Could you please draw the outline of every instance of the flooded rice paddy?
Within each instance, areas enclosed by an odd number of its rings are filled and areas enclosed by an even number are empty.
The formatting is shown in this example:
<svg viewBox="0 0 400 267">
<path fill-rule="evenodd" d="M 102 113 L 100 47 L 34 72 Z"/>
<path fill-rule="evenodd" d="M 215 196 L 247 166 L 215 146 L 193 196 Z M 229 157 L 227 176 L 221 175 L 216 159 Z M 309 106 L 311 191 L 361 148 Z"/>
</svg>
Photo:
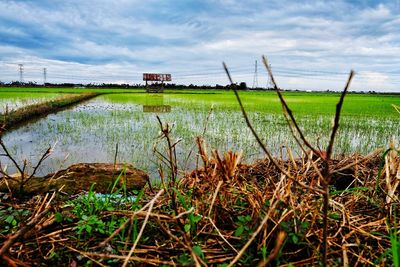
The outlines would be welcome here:
<svg viewBox="0 0 400 267">
<path fill-rule="evenodd" d="M 209 152 L 214 149 L 221 151 L 243 151 L 244 161 L 248 162 L 265 157 L 247 127 L 232 92 L 222 96 L 214 95 L 144 94 L 115 94 L 103 95 L 67 110 L 57 113 L 8 133 L 3 138 L 9 149 L 20 163 L 26 158 L 31 165 L 35 165 L 44 151 L 50 146 L 54 146 L 54 152 L 45 162 L 40 170 L 39 176 L 61 169 L 78 162 L 113 162 L 116 154 L 116 148 L 118 144 L 117 161 L 129 163 L 150 173 L 153 178 L 157 176 L 158 161 L 153 149 L 164 151 L 164 142 L 159 139 L 160 129 L 156 116 L 157 114 L 164 123 L 170 123 L 173 127 L 172 135 L 174 139 L 181 139 L 178 148 L 179 167 L 183 170 L 188 170 L 196 166 L 197 159 L 196 155 L 197 149 L 195 142 L 196 136 L 204 136 Z M 387 147 L 392 138 L 400 137 L 400 114 L 391 113 L 386 116 L 382 113 L 373 116 L 373 111 L 365 110 L 364 114 L 344 113 L 335 144 L 335 155 L 342 153 L 347 154 L 355 152 L 366 154 L 380 147 Z M 292 137 L 275 96 L 271 100 L 264 101 L 244 97 L 244 103 L 248 108 L 249 116 L 255 127 L 269 149 L 277 156 L 284 154 L 286 148 L 291 148 L 298 157 L 300 152 Z M 334 104 L 338 98 L 334 98 L 328 111 L 310 112 L 301 105 L 302 99 L 289 99 L 289 104 L 300 103 L 295 111 L 299 124 L 310 141 L 322 148 L 326 146 L 333 118 Z M 9 172 L 15 171 L 10 164 Z"/>
</svg>

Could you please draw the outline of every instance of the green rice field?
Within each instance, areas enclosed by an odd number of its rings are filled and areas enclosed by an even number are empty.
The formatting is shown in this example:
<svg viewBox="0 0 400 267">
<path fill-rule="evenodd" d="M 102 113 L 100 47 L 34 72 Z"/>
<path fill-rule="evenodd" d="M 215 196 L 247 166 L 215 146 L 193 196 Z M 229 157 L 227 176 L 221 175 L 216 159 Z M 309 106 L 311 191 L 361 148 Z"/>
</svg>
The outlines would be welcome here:
<svg viewBox="0 0 400 267">
<path fill-rule="evenodd" d="M 5 135 L 2 139 L 20 162 L 25 158 L 34 165 L 49 145 L 55 145 L 54 152 L 41 168 L 41 174 L 52 172 L 79 162 L 113 162 L 118 144 L 117 161 L 127 162 L 156 176 L 158 161 L 154 153 L 154 149 L 164 152 L 164 143 L 159 140 L 160 129 L 156 118 L 158 114 L 162 121 L 173 126 L 173 138 L 182 140 L 178 146 L 180 170 L 189 170 L 197 165 L 195 138 L 202 135 L 206 141 L 208 150 L 216 149 L 222 152 L 230 150 L 243 151 L 244 161 L 248 162 L 265 157 L 245 124 L 238 104 L 232 91 L 168 91 L 162 94 L 147 94 L 140 90 L 123 90 L 115 89 L 104 91 L 108 93 L 69 109 L 28 124 Z M 400 115 L 391 105 L 400 105 L 400 96 L 382 95 L 349 94 L 345 100 L 340 127 L 335 144 L 335 155 L 356 153 L 367 154 L 378 148 L 387 147 L 393 138 L 398 140 L 400 133 Z M 292 137 L 282 113 L 282 109 L 275 92 L 239 92 L 244 105 L 255 128 L 274 155 L 279 157 L 285 154 L 285 149 L 289 148 L 298 156 L 302 156 Z M 300 125 L 310 142 L 322 148 L 326 147 L 339 94 L 325 93 L 285 92 L 284 94 Z M 44 95 L 27 88 L 24 93 L 31 91 L 32 99 L 36 99 L 34 94 Z M 0 91 L 0 96 L 12 93 Z M 64 89 L 56 89 L 55 95 Z M 52 89 L 46 88 L 47 93 Z"/>
<path fill-rule="evenodd" d="M 27 91 L 23 92 L 13 91 L 0 91 L 0 113 L 4 113 L 7 109 L 9 111 L 17 109 L 27 105 L 35 104 L 56 98 L 62 95 L 62 93 L 50 92 L 31 92 Z"/>
</svg>

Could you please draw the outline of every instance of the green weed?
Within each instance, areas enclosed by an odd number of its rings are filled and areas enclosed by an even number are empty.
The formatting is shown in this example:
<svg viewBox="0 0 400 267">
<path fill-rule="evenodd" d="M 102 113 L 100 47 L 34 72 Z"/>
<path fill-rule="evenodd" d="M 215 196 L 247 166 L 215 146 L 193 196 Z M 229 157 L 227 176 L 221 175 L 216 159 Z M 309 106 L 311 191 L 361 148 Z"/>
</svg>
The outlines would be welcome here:
<svg viewBox="0 0 400 267">
<path fill-rule="evenodd" d="M 393 226 L 390 230 L 390 242 L 391 244 L 390 251 L 392 255 L 393 264 L 395 267 L 399 267 L 400 265 L 400 235 L 399 237 L 397 226 L 398 226 L 397 221 L 397 216 L 395 211 L 394 216 L 394 222 Z"/>
<path fill-rule="evenodd" d="M 189 233 L 189 232 L 194 236 L 197 232 L 197 224 L 201 221 L 202 217 L 201 215 L 194 215 L 193 211 L 189 213 L 188 216 L 189 223 L 184 225 L 184 228 L 185 232 Z M 184 207 L 186 211 L 189 211 L 191 208 L 184 197 L 178 190 L 174 189 L 172 189 L 176 192 L 178 200 L 179 200 L 180 204 Z"/>
<path fill-rule="evenodd" d="M 246 238 L 250 235 L 252 231 L 250 227 L 250 222 L 251 224 L 252 219 L 250 215 L 241 215 L 237 217 L 237 221 L 235 223 L 237 227 L 234 233 L 234 236 L 241 237 L 243 237 L 243 239 L 248 239 Z"/>
<path fill-rule="evenodd" d="M 29 214 L 29 210 L 19 209 L 15 209 L 11 207 L 9 207 L 9 208 L 1 210 L 0 211 L 0 233 L 3 234 L 8 234 L 12 232 L 14 230 L 18 228 L 19 224 L 25 220 Z"/>
</svg>

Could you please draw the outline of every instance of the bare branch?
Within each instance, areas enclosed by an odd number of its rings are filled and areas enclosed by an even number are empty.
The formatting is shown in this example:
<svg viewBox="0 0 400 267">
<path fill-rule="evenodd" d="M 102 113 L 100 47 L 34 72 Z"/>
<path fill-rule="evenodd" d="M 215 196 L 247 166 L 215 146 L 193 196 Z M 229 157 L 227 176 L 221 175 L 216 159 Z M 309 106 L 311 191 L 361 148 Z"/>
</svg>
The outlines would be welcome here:
<svg viewBox="0 0 400 267">
<path fill-rule="evenodd" d="M 278 164 L 276 160 L 269 151 L 261 140 L 257 133 L 253 127 L 249 119 L 236 89 L 233 87 L 234 92 L 242 112 L 244 118 L 247 125 L 251 131 L 257 142 L 260 146 L 268 158 L 279 171 L 285 175 L 291 180 L 300 186 L 304 188 L 312 190 L 318 192 L 323 192 L 318 188 L 313 188 L 304 184 L 300 182 Z M 225 63 L 223 61 L 223 66 L 226 73 L 232 85 L 234 84 L 231 77 L 228 69 Z"/>
<path fill-rule="evenodd" d="M 26 181 L 27 181 L 33 177 L 36 173 L 37 170 L 44 160 L 48 158 L 50 155 L 52 151 L 51 147 L 50 146 L 42 156 L 35 167 L 34 168 L 33 172 L 32 173 L 28 178 Z"/>
<path fill-rule="evenodd" d="M 312 150 L 314 154 L 319 155 L 320 155 L 320 152 L 311 145 L 305 137 L 302 130 L 300 128 L 294 116 L 292 111 L 287 104 L 275 81 L 272 71 L 265 56 L 262 56 L 263 63 L 266 68 L 274 87 L 275 91 L 276 91 L 282 105 L 283 111 L 288 115 L 289 119 L 289 127 L 291 123 L 299 135 L 300 138 L 304 144 L 306 146 L 311 150 Z M 294 135 L 295 139 L 298 139 L 295 137 Z"/>
<path fill-rule="evenodd" d="M 242 113 L 247 125 L 256 139 L 257 142 L 270 160 L 273 161 L 277 168 L 283 171 L 283 169 L 275 162 L 273 157 L 264 144 L 253 127 L 249 119 L 246 111 L 245 110 L 241 100 L 235 87 L 233 86 L 233 89 L 236 97 L 241 109 Z M 223 66 L 226 73 L 231 84 L 231 85 L 234 85 L 233 81 L 231 77 L 228 69 L 225 63 L 226 62 L 223 62 Z"/>
<path fill-rule="evenodd" d="M 324 178 L 323 181 L 323 188 L 324 192 L 323 197 L 323 240 L 322 244 L 323 252 L 323 259 L 322 259 L 324 266 L 327 266 L 328 244 L 327 245 L 328 239 L 328 208 L 330 195 L 329 190 L 329 184 L 331 177 L 330 164 L 330 160 L 333 149 L 334 139 L 338 129 L 340 116 L 341 111 L 344 99 L 351 81 L 354 75 L 354 71 L 351 70 L 345 87 L 342 93 L 339 101 L 336 106 L 336 110 L 334 122 L 328 147 L 327 148 L 326 156 L 323 160 L 323 167 L 322 174 Z"/>
<path fill-rule="evenodd" d="M 327 146 L 327 151 L 326 160 L 329 160 L 331 156 L 333 149 L 333 147 L 335 136 L 339 127 L 340 114 L 341 114 L 342 107 L 344 100 L 344 98 L 347 92 L 350 85 L 351 81 L 355 74 L 353 70 L 351 70 L 345 87 L 342 93 L 339 101 L 336 106 L 336 112 L 334 120 L 334 124 L 332 130 L 328 147 Z"/>
<path fill-rule="evenodd" d="M 6 156 L 11 160 L 14 165 L 20 173 L 22 175 L 23 175 L 23 171 L 15 160 L 11 155 L 5 145 L 0 135 L 0 145 L 4 151 Z"/>
</svg>

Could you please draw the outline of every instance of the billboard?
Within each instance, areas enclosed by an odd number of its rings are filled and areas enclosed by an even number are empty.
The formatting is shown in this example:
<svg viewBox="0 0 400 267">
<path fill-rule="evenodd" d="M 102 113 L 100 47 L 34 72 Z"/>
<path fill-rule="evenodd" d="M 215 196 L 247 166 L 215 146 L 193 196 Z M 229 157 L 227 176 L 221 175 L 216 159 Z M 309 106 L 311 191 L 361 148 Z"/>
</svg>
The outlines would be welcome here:
<svg viewBox="0 0 400 267">
<path fill-rule="evenodd" d="M 165 74 L 147 73 L 143 73 L 143 80 L 146 81 L 171 81 L 171 74 Z"/>
</svg>

